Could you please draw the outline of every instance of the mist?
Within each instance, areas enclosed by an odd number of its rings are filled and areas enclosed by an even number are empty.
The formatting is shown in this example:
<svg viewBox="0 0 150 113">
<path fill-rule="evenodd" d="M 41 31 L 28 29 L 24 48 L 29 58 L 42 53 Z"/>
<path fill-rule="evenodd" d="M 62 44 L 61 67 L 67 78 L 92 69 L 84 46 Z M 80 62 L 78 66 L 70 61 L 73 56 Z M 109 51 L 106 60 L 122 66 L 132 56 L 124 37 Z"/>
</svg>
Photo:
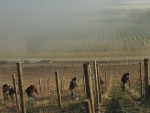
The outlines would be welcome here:
<svg viewBox="0 0 150 113">
<path fill-rule="evenodd" d="M 38 0 L 14 1 L 8 1 L 0 1 L 0 58 L 12 58 L 14 57 L 19 58 L 19 56 L 29 56 L 44 55 L 48 55 L 52 54 L 57 51 L 58 52 L 80 51 L 84 44 L 88 46 L 91 42 L 94 43 L 93 40 L 98 38 L 99 34 L 101 36 L 99 29 L 103 30 L 102 24 L 130 23 L 139 24 L 149 24 L 150 10 L 149 11 L 150 2 L 147 0 L 126 0 L 128 1 L 120 0 L 101 0 L 97 1 L 77 0 L 73 1 L 67 0 L 60 1 L 56 0 L 46 0 L 42 1 Z M 84 51 L 87 50 L 85 46 Z M 99 39 L 99 41 L 103 39 Z"/>
</svg>

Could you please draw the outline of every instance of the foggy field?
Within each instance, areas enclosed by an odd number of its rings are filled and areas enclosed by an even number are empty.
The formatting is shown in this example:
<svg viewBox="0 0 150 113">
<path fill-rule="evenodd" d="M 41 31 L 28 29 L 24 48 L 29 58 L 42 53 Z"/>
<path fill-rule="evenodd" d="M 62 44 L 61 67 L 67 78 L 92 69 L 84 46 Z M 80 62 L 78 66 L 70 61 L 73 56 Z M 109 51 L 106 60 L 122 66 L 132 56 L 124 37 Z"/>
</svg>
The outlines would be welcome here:
<svg viewBox="0 0 150 113">
<path fill-rule="evenodd" d="M 69 0 L 50 1 L 46 0 L 42 1 L 38 0 L 34 1 L 30 0 L 20 1 L 4 1 L 0 1 L 0 82 L 0 112 L 5 113 L 19 113 L 26 109 L 28 113 L 86 113 L 87 109 L 93 108 L 93 113 L 97 111 L 109 113 L 113 111 L 121 113 L 128 112 L 139 113 L 144 112 L 146 113 L 150 111 L 150 103 L 147 99 L 149 94 L 149 82 L 149 66 L 148 59 L 150 56 L 150 0 L 100 0 L 96 1 L 78 0 L 71 1 Z M 15 83 L 20 86 L 18 91 L 16 88 L 16 96 L 19 96 L 19 100 L 12 101 L 9 97 L 9 100 L 3 100 L 2 86 L 6 82 L 13 86 L 12 74 L 16 75 Z M 36 95 L 33 101 L 33 105 L 29 104 L 29 99 L 24 91 L 31 84 L 35 85 L 39 91 L 39 95 Z M 69 88 L 70 82 L 73 77 L 77 77 L 77 82 L 78 86 L 75 90 L 76 99 L 72 101 Z M 122 76 L 125 72 L 130 72 L 130 79 L 127 83 L 127 91 L 121 91 L 122 84 L 121 80 Z M 15 63 L 22 62 L 22 75 L 18 71 L 18 67 Z M 62 106 L 58 106 L 58 99 L 59 91 L 61 92 Z M 23 87 L 20 83 L 18 76 L 23 76 Z M 87 99 L 91 106 L 86 107 L 85 99 Z M 17 107 L 17 104 L 20 104 L 21 108 Z M 56 72 L 58 72 L 58 79 L 56 76 Z M 101 84 L 101 78 L 104 83 L 105 84 Z M 87 66 L 91 66 L 91 71 L 89 67 L 85 68 Z M 56 87 L 60 85 L 60 89 Z M 92 97 L 94 101 L 92 104 Z M 24 106 L 22 102 L 26 103 Z"/>
<path fill-rule="evenodd" d="M 38 58 L 43 59 L 74 59 L 95 58 L 93 59 L 100 58 L 108 57 L 125 56 L 136 57 L 140 56 L 145 57 L 150 56 L 149 52 L 150 48 L 150 19 L 150 12 L 149 8 L 150 4 L 147 0 L 142 1 L 138 0 L 131 0 L 123 1 L 113 0 L 112 2 L 106 1 L 101 0 L 96 2 L 84 1 L 80 2 L 78 1 L 70 2 L 66 0 L 63 2 L 58 2 L 42 3 L 38 2 L 35 4 L 29 5 L 28 1 L 24 2 L 24 4 L 20 3 L 9 3 L 5 2 L 1 4 L 2 6 L 0 12 L 1 17 L 0 21 L 1 25 L 0 30 L 1 30 L 0 43 L 0 59 L 34 59 Z"/>
<path fill-rule="evenodd" d="M 150 25 L 142 24 L 122 23 L 110 24 L 112 23 L 108 24 L 96 24 L 92 29 L 92 25 L 90 28 L 85 29 L 85 32 L 81 31 L 75 35 L 74 33 L 73 36 L 77 38 L 69 38 L 69 36 L 61 39 L 53 39 L 53 41 L 47 42 L 48 39 L 42 42 L 41 42 L 37 40 L 36 41 L 33 45 L 28 46 L 24 44 L 23 43 L 24 49 L 20 49 L 20 48 L 16 49 L 16 51 L 12 50 L 9 54 L 11 55 L 7 55 L 8 51 L 8 50 L 3 49 L 1 53 L 4 53 L 1 55 L 1 59 L 12 58 L 25 59 L 32 58 L 36 59 L 37 58 L 44 59 L 48 58 L 49 59 L 78 59 L 94 57 L 95 58 L 111 57 L 124 56 L 134 57 L 143 56 L 149 56 L 150 54 L 149 52 L 150 48 L 150 33 L 149 28 L 150 30 Z M 4 44 L 6 43 L 2 43 L 0 46 L 1 48 L 6 45 Z M 44 46 L 38 46 L 40 42 Z M 85 36 L 83 38 L 81 37 L 84 33 Z M 13 49 L 14 48 L 9 48 L 9 50 Z M 31 52 L 28 51 L 29 47 Z M 88 32 L 86 31 L 91 31 L 92 32 Z M 20 51 L 18 54 L 19 49 Z"/>
</svg>

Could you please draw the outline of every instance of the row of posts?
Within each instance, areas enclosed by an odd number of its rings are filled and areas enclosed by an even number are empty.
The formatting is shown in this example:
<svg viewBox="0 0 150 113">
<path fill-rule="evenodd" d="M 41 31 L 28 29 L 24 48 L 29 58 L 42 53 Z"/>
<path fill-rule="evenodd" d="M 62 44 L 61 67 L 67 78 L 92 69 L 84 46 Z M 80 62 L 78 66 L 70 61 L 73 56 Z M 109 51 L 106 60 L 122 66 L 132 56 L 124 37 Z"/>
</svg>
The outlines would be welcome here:
<svg viewBox="0 0 150 113">
<path fill-rule="evenodd" d="M 83 65 L 85 81 L 85 90 L 87 95 L 87 99 L 85 101 L 86 109 L 87 113 L 95 113 L 94 100 L 92 85 L 91 76 L 91 68 L 89 63 L 84 63 Z M 23 82 L 22 65 L 20 61 L 19 63 L 17 63 L 18 80 L 20 97 L 21 103 L 19 101 L 19 97 L 17 95 L 17 91 L 18 89 L 15 81 L 16 81 L 15 75 L 12 75 L 13 79 L 14 88 L 16 89 L 16 101 L 18 108 L 18 110 L 22 109 L 22 113 L 26 113 L 25 104 L 24 90 L 23 86 Z M 95 83 L 96 101 L 96 107 L 99 108 L 100 108 L 100 103 L 102 103 L 101 87 L 100 82 L 101 82 L 99 74 L 99 65 L 96 64 L 96 61 L 94 61 L 93 64 L 94 69 Z M 144 60 L 144 67 L 145 79 L 144 77 L 145 83 L 145 98 L 146 100 L 150 99 L 150 89 L 149 72 L 149 59 L 147 58 L 145 59 Z M 59 82 L 58 71 L 55 71 L 56 81 L 57 90 L 59 106 L 61 109 L 61 97 L 59 85 L 58 86 Z M 142 77 L 141 75 L 142 71 L 142 65 L 140 61 L 140 77 L 141 79 Z M 142 79 L 141 80 L 141 95 L 143 95 L 143 92 Z M 20 107 L 21 105 L 21 109 Z"/>
<path fill-rule="evenodd" d="M 99 76 L 99 66 L 96 62 L 95 60 L 93 63 L 94 74 L 95 82 L 94 80 L 95 86 L 96 102 L 95 104 L 94 101 L 93 91 L 91 77 L 91 68 L 89 63 L 85 63 L 83 64 L 84 74 L 85 79 L 86 91 L 87 99 L 85 100 L 86 112 L 89 113 L 94 113 L 96 112 L 94 111 L 100 112 L 100 103 L 102 103 L 102 96 L 101 81 L 101 76 Z M 96 106 L 96 110 L 95 110 L 95 106 Z"/>
<path fill-rule="evenodd" d="M 84 72 L 85 86 L 85 90 L 87 95 L 87 99 L 85 101 L 86 109 L 88 113 L 95 113 L 94 100 L 92 85 L 91 76 L 91 68 L 89 63 L 85 63 L 83 64 Z M 19 63 L 17 63 L 18 80 L 19 91 L 20 97 L 20 102 L 19 100 L 18 93 L 17 95 L 18 90 L 16 82 L 16 78 L 14 74 L 13 76 L 12 74 L 13 80 L 14 87 L 16 92 L 15 93 L 17 106 L 19 111 L 20 111 L 21 109 L 22 113 L 26 113 L 25 102 L 24 91 L 23 78 L 22 69 L 22 65 L 20 61 Z M 100 94 L 101 90 L 101 89 L 100 85 L 97 84 L 101 84 L 100 81 L 101 83 L 100 77 L 96 75 L 99 75 L 99 67 L 100 66 L 96 65 L 96 61 L 93 62 L 93 63 L 95 79 L 95 83 L 96 97 L 97 97 L 96 102 L 97 107 L 99 108 L 100 104 L 102 101 L 101 92 Z M 61 96 L 59 84 L 59 78 L 58 71 L 55 71 L 56 83 L 58 99 L 59 106 L 60 108 L 62 107 L 61 100 Z M 39 79 L 39 84 L 41 81 L 41 79 Z"/>
<path fill-rule="evenodd" d="M 84 63 L 83 65 L 85 78 L 87 99 L 85 100 L 86 112 L 89 113 L 95 113 L 96 110 L 95 109 L 94 105 L 93 92 L 91 78 L 91 71 L 90 64 L 88 63 Z M 93 64 L 94 70 L 95 84 L 96 100 L 96 107 L 99 108 L 100 108 L 100 104 L 102 101 L 101 88 L 100 86 L 101 82 L 100 84 L 100 79 L 98 75 L 99 75 L 99 68 L 97 64 L 96 66 L 96 61 L 94 61 Z M 149 58 L 145 58 L 144 61 L 144 73 L 145 89 L 145 100 L 149 100 L 150 98 L 150 81 L 149 77 L 150 79 L 149 68 Z M 140 81 L 141 85 L 140 86 L 141 88 L 140 93 L 141 97 L 142 97 L 144 93 L 143 92 L 143 88 L 142 71 L 142 64 L 140 61 Z M 99 113 L 101 112 L 98 109 Z M 129 87 L 130 89 L 130 85 L 129 83 Z"/>
<path fill-rule="evenodd" d="M 17 103 L 18 111 L 22 110 L 21 111 L 22 113 L 26 113 L 25 100 L 24 92 L 25 94 L 24 90 L 23 79 L 22 69 L 22 65 L 20 61 L 18 64 L 17 62 L 17 66 L 18 78 L 18 82 L 19 90 L 20 98 L 20 102 L 19 99 L 17 92 L 18 94 L 18 87 L 17 87 L 15 74 L 12 75 L 13 80 L 13 84 L 15 89 L 16 103 Z M 57 90 L 58 99 L 59 107 L 61 108 L 62 107 L 61 102 L 61 97 L 59 84 L 59 80 L 58 71 L 55 71 L 56 82 Z M 41 79 L 39 79 L 39 85 L 41 83 Z M 40 87 L 40 91 L 41 93 L 41 89 Z M 21 105 L 21 109 L 20 107 Z"/>
</svg>

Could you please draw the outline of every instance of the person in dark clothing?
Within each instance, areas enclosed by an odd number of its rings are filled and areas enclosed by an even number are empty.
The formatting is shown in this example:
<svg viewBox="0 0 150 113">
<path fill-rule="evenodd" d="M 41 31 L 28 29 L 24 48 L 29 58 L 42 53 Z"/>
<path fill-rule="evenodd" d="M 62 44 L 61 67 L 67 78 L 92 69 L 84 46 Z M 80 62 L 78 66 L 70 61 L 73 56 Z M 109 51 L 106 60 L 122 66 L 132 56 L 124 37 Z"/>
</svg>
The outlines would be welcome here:
<svg viewBox="0 0 150 113">
<path fill-rule="evenodd" d="M 30 85 L 25 91 L 30 99 L 31 96 L 33 98 L 34 97 L 34 93 L 36 93 L 38 96 L 38 92 L 36 86 L 32 85 Z"/>
<path fill-rule="evenodd" d="M 26 92 L 29 98 L 29 104 L 31 108 L 34 104 L 33 103 L 34 93 L 36 93 L 38 95 L 39 94 L 37 89 L 35 85 L 30 85 L 30 86 L 26 88 L 25 92 Z"/>
<path fill-rule="evenodd" d="M 26 92 L 29 98 L 29 103 L 31 108 L 34 104 L 33 103 L 34 93 L 36 93 L 38 95 L 39 94 L 35 85 L 30 85 L 30 86 L 26 88 L 25 92 Z"/>
<path fill-rule="evenodd" d="M 129 76 L 130 74 L 129 73 L 125 73 L 125 75 L 124 73 L 121 80 L 122 82 L 122 91 L 125 91 L 126 88 L 126 84 L 129 80 Z"/>
<path fill-rule="evenodd" d="M 9 91 L 9 94 L 12 100 L 14 101 L 15 99 L 15 90 L 12 86 Z"/>
<path fill-rule="evenodd" d="M 4 100 L 8 100 L 8 98 L 10 87 L 8 83 L 7 83 L 3 85 L 3 94 Z"/>
<path fill-rule="evenodd" d="M 79 87 L 78 86 L 76 82 L 76 79 L 78 78 L 74 77 L 70 83 L 70 87 L 69 88 L 71 92 L 71 98 L 74 99 L 75 99 L 75 96 L 74 91 L 75 87 Z"/>
<path fill-rule="evenodd" d="M 101 91 L 102 95 L 103 93 L 103 85 L 104 83 L 102 79 L 101 78 L 100 76 L 100 86 L 99 84 Z"/>
</svg>

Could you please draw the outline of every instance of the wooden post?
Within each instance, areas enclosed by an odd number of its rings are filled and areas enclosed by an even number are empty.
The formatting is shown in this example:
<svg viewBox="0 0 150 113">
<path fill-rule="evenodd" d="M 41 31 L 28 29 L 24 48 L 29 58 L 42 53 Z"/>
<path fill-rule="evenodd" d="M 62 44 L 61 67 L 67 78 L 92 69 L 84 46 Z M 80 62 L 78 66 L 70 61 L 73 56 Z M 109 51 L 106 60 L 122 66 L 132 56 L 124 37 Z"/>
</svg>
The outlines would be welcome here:
<svg viewBox="0 0 150 113">
<path fill-rule="evenodd" d="M 18 108 L 18 111 L 20 111 L 20 105 L 19 98 L 17 92 L 18 92 L 18 88 L 16 82 L 16 77 L 14 73 L 12 76 L 14 88 L 15 90 L 16 103 L 16 104 Z"/>
<path fill-rule="evenodd" d="M 64 88 L 65 80 L 65 76 L 63 76 L 62 81 L 62 93 L 64 93 Z"/>
<path fill-rule="evenodd" d="M 64 93 L 64 82 L 65 76 L 61 76 L 61 93 Z"/>
<path fill-rule="evenodd" d="M 94 71 L 95 81 L 95 85 L 96 99 L 96 104 L 99 109 L 100 104 L 99 101 L 99 92 L 98 83 L 97 70 L 96 61 L 93 61 L 93 66 L 94 64 L 93 68 L 94 66 Z"/>
<path fill-rule="evenodd" d="M 22 65 L 20 61 L 18 64 L 17 62 L 17 66 L 18 78 L 19 87 L 20 97 L 21 103 L 22 113 L 26 113 L 25 104 L 24 90 L 23 85 L 23 78 L 22 69 Z"/>
<path fill-rule="evenodd" d="M 131 86 L 130 79 L 130 75 L 128 76 L 129 82 L 128 81 L 129 91 L 131 89 L 130 86 Z"/>
<path fill-rule="evenodd" d="M 86 95 L 86 88 L 85 79 L 85 75 L 83 75 L 83 80 L 84 92 Z"/>
<path fill-rule="evenodd" d="M 91 99 L 90 100 L 91 105 L 92 113 L 95 113 L 94 103 L 93 92 L 91 78 L 91 68 L 89 63 L 85 63 L 83 64 L 84 70 L 84 72 L 86 84 L 86 89 L 87 99 Z"/>
<path fill-rule="evenodd" d="M 60 80 L 61 84 L 60 88 L 61 94 L 63 90 L 63 76 L 60 76 Z"/>
<path fill-rule="evenodd" d="M 86 109 L 86 113 L 92 113 L 90 100 L 88 99 L 86 99 L 84 100 Z"/>
<path fill-rule="evenodd" d="M 105 72 L 105 79 L 106 87 L 108 85 L 107 82 L 107 72 Z"/>
<path fill-rule="evenodd" d="M 40 94 L 42 94 L 41 82 L 41 78 L 39 78 L 39 82 Z"/>
<path fill-rule="evenodd" d="M 140 61 L 140 76 L 141 88 L 140 94 L 142 98 L 143 92 L 143 88 L 142 75 L 142 63 Z"/>
<path fill-rule="evenodd" d="M 77 79 L 78 79 L 78 86 L 79 92 L 79 96 L 81 96 L 80 84 L 80 80 L 79 75 Z"/>
<path fill-rule="evenodd" d="M 97 65 L 97 70 L 98 82 L 99 94 L 99 102 L 102 103 L 102 87 L 101 78 L 99 74 L 99 65 Z"/>
<path fill-rule="evenodd" d="M 148 87 L 149 83 L 148 79 L 149 75 L 149 59 L 147 58 L 145 59 L 144 60 L 144 64 L 145 78 L 145 98 L 147 101 L 148 98 L 148 94 L 149 96 L 148 91 Z"/>
<path fill-rule="evenodd" d="M 55 71 L 56 82 L 57 92 L 59 105 L 60 109 L 62 107 L 61 102 L 61 97 L 59 85 L 59 78 L 58 71 Z"/>
</svg>

